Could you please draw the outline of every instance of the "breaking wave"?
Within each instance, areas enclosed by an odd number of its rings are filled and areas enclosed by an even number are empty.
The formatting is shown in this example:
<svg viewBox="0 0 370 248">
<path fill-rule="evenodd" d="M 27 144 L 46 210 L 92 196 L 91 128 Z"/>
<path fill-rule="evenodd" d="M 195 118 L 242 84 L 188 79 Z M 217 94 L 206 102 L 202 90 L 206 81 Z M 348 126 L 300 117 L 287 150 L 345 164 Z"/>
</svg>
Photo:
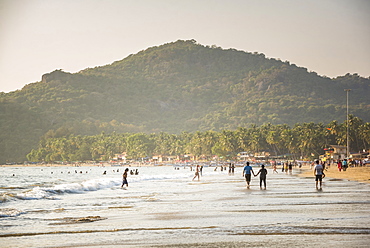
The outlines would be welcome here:
<svg viewBox="0 0 370 248">
<path fill-rule="evenodd" d="M 58 199 L 57 196 L 63 194 L 77 194 L 92 191 L 96 191 L 115 187 L 120 186 L 122 182 L 121 178 L 99 178 L 97 179 L 92 179 L 81 182 L 68 183 L 60 184 L 49 187 L 36 186 L 31 189 L 20 193 L 16 193 L 12 194 L 8 193 L 1 196 L 1 201 L 6 201 L 11 199 L 28 200 L 48 199 L 53 200 Z M 132 176 L 130 177 L 129 182 L 151 181 L 172 179 L 187 178 L 193 174 L 183 173 L 181 174 L 177 174 L 171 175 L 167 174 L 159 175 L 154 175 Z"/>
</svg>

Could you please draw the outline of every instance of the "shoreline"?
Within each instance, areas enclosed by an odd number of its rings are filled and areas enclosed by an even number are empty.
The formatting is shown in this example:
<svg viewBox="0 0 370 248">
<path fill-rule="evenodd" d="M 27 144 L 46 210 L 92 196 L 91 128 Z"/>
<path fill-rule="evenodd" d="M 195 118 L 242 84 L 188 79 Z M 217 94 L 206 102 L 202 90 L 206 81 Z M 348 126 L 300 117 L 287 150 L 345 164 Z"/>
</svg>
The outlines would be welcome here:
<svg viewBox="0 0 370 248">
<path fill-rule="evenodd" d="M 345 180 L 361 182 L 362 183 L 370 183 L 370 167 L 365 166 L 361 167 L 350 167 L 345 171 L 343 171 L 339 172 L 337 167 L 335 166 L 337 165 L 331 165 L 330 167 L 325 169 L 325 175 L 326 175 L 323 181 L 328 178 Z M 306 168 L 302 168 L 302 172 L 297 175 L 300 177 L 306 177 L 315 179 L 313 168 L 308 167 Z"/>
<path fill-rule="evenodd" d="M 120 165 L 118 166 L 107 163 L 91 164 L 93 163 L 83 163 L 79 164 L 24 164 L 4 165 L 0 165 L 0 167 L 145 167 L 158 166 L 163 166 L 161 165 L 147 164 L 143 164 L 137 163 L 139 164 L 132 163 L 134 164 Z"/>
<path fill-rule="evenodd" d="M 354 181 L 365 183 L 370 183 L 370 166 L 356 167 L 348 167 L 347 171 L 343 171 L 339 172 L 337 166 L 333 165 L 325 169 L 326 178 Z M 77 167 L 137 167 L 152 167 L 156 166 L 160 167 L 166 165 L 142 164 L 134 164 L 118 166 L 115 166 L 108 163 L 96 164 L 89 163 L 83 164 L 38 164 L 16 165 L 0 165 L 0 167 Z M 301 177 L 314 178 L 313 170 L 314 169 L 307 165 L 301 168 L 297 176 Z"/>
</svg>

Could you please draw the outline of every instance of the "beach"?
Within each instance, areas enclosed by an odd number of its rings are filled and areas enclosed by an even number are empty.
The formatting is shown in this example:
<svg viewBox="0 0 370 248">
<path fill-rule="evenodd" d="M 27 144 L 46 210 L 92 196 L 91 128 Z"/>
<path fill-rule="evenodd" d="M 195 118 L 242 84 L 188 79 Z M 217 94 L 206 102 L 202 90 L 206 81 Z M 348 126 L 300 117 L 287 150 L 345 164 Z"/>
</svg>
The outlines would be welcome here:
<svg viewBox="0 0 370 248">
<path fill-rule="evenodd" d="M 370 184 L 344 179 L 338 179 L 327 176 L 324 180 L 323 190 L 316 190 L 312 172 L 307 168 L 299 169 L 294 167 L 292 173 L 273 173 L 271 168 L 267 168 L 267 190 L 260 190 L 258 177 L 252 177 L 251 187 L 247 190 L 241 167 L 237 167 L 233 174 L 210 167 L 205 167 L 199 180 L 192 181 L 195 172 L 188 167 L 157 166 L 135 167 L 129 169 L 139 169 L 139 175 L 128 175 L 129 186 L 121 189 L 122 173 L 126 167 L 71 166 L 23 167 L 14 167 L 0 167 L 0 247 L 176 247 L 279 247 L 283 246 L 300 247 L 367 247 L 370 236 Z M 255 174 L 260 168 L 253 166 Z"/>
<path fill-rule="evenodd" d="M 325 173 L 326 177 L 331 178 L 338 179 L 342 179 L 367 183 L 370 183 L 370 166 L 354 167 L 350 167 L 345 171 L 339 171 L 335 165 L 330 165 L 332 166 L 326 168 Z M 77 164 L 41 164 L 43 165 L 37 164 L 35 165 L 31 164 L 21 165 L 23 166 L 17 165 L 0 165 L 0 167 L 16 167 L 14 168 L 23 167 L 82 167 L 113 167 L 108 163 L 98 163 L 94 164 L 88 163 L 81 163 Z M 313 170 L 313 166 L 308 165 L 304 165 L 304 166 L 300 168 L 298 175 L 302 177 L 310 177 L 314 178 Z M 125 167 L 131 168 L 129 167 L 135 168 L 139 167 L 154 166 L 153 164 L 143 163 L 136 163 Z"/>
<path fill-rule="evenodd" d="M 345 171 L 339 171 L 337 167 L 333 165 L 328 168 L 325 169 L 325 174 L 327 178 L 338 179 L 342 179 L 346 180 L 362 182 L 366 183 L 370 183 L 370 167 L 365 166 L 361 167 L 350 167 Z M 308 166 L 306 166 L 300 175 L 300 176 L 305 177 L 310 177 L 314 178 L 313 169 Z"/>
</svg>

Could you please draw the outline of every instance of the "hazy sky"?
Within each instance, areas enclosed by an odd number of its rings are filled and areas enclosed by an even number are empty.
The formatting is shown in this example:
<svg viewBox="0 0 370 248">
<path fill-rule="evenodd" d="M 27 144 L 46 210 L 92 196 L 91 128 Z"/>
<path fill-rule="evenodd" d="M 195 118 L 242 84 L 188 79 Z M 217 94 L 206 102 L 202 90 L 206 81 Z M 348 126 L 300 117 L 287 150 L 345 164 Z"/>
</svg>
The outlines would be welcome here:
<svg viewBox="0 0 370 248">
<path fill-rule="evenodd" d="M 25 84 L 40 81 L 43 74 L 59 69 L 69 72 L 77 72 L 86 68 L 109 64 L 150 47 L 178 40 L 194 39 L 199 43 L 205 45 L 216 45 L 226 49 L 233 48 L 244 51 L 264 53 L 268 57 L 290 62 L 329 77 L 335 77 L 351 73 L 357 73 L 365 77 L 370 77 L 370 0 L 364 0 L 0 0 L 0 91 L 7 92 L 21 89 Z"/>
</svg>

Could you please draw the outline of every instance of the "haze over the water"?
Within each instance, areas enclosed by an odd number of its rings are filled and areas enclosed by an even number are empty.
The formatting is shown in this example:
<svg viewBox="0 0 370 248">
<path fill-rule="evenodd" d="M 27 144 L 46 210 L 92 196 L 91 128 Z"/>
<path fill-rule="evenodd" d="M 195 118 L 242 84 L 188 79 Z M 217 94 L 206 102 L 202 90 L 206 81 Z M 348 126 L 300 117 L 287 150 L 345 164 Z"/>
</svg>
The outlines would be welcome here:
<svg viewBox="0 0 370 248">
<path fill-rule="evenodd" d="M 162 0 L 32 0 L 0 0 L 0 92 L 14 91 L 29 83 L 40 81 L 42 74 L 58 69 L 70 72 L 76 72 L 86 68 L 108 64 L 150 47 L 160 45 L 180 39 L 185 40 L 194 39 L 199 43 L 205 45 L 215 45 L 226 49 L 233 48 L 249 52 L 263 53 L 268 57 L 290 62 L 329 77 L 335 77 L 355 72 L 364 77 L 370 77 L 370 0 L 313 0 L 309 1 L 285 0 L 191 0 L 182 1 Z"/>
</svg>

